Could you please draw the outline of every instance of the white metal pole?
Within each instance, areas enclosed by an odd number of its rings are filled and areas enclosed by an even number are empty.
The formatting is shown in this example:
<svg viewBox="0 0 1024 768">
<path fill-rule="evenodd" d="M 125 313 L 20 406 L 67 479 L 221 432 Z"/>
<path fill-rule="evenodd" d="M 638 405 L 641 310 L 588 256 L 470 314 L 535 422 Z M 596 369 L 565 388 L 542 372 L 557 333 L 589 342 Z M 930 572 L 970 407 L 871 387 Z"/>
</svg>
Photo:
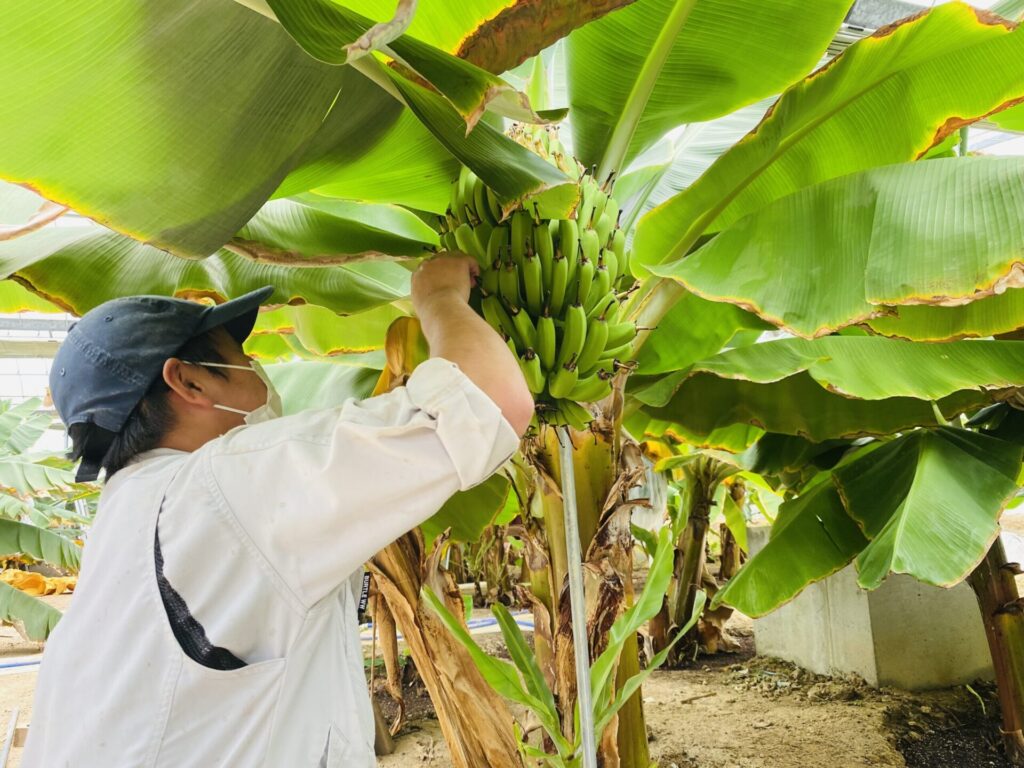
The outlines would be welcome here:
<svg viewBox="0 0 1024 768">
<path fill-rule="evenodd" d="M 583 768 L 597 768 L 596 739 L 592 702 L 586 612 L 582 568 L 582 560 L 577 511 L 572 443 L 568 428 L 559 426 L 557 433 L 559 443 L 569 592 L 580 721 Z"/>
</svg>

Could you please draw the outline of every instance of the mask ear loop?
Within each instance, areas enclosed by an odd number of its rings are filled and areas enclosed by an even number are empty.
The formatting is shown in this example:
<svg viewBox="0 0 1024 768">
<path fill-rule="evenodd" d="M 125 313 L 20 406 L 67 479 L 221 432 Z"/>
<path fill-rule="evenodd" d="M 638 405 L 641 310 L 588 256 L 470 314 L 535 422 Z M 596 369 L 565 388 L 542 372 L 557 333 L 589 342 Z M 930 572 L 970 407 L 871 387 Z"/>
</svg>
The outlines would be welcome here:
<svg viewBox="0 0 1024 768">
<path fill-rule="evenodd" d="M 190 364 L 204 367 L 225 368 L 242 370 L 256 373 L 256 370 L 250 366 L 242 366 L 240 365 L 204 362 L 181 361 Z"/>
<path fill-rule="evenodd" d="M 235 413 L 240 415 L 247 416 L 250 412 L 248 411 L 218 404 L 213 404 L 213 408 Z"/>
</svg>

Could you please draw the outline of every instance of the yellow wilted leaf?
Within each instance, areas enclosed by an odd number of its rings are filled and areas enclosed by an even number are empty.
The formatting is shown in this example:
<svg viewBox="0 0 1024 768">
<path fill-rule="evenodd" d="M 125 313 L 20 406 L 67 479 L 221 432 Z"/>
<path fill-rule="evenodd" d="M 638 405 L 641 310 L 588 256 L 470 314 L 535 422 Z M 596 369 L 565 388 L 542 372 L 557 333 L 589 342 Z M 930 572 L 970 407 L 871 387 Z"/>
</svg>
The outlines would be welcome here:
<svg viewBox="0 0 1024 768">
<path fill-rule="evenodd" d="M 388 329 L 385 343 L 386 365 L 373 391 L 374 396 L 385 393 L 404 384 L 415 367 L 429 358 L 429 348 L 417 318 L 409 317 L 400 317 L 393 321 Z"/>
<path fill-rule="evenodd" d="M 31 572 L 15 570 L 8 570 L 0 573 L 0 579 L 11 586 L 33 596 L 39 596 L 47 594 L 47 590 L 46 577 L 41 574 Z"/>
<path fill-rule="evenodd" d="M 55 594 L 61 594 L 67 591 L 73 591 L 77 583 L 77 577 L 47 577 L 38 573 L 11 569 L 0 572 L 0 580 L 21 591 L 32 596 L 39 596 Z"/>
</svg>

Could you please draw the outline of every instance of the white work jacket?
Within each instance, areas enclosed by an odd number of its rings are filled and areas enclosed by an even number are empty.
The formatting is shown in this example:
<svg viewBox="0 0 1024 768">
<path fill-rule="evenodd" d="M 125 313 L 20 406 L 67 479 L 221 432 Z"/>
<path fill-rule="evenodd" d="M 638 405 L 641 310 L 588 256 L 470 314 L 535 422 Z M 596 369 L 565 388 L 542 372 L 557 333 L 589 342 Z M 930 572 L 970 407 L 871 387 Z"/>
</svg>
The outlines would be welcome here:
<svg viewBox="0 0 1024 768">
<path fill-rule="evenodd" d="M 494 403 L 450 362 L 435 358 L 418 367 L 406 386 L 382 396 L 238 428 L 190 453 L 163 449 L 148 452 L 113 477 L 103 490 L 96 522 L 85 547 L 80 581 L 70 608 L 48 641 L 41 666 L 23 768 L 250 768 L 361 768 L 374 766 L 373 725 L 356 619 L 360 566 L 377 551 L 430 516 L 457 490 L 466 489 L 489 477 L 516 449 L 517 437 Z M 174 636 L 158 587 L 154 560 L 157 531 L 165 576 L 213 645 L 226 649 L 246 665 L 232 670 L 212 669 L 191 659 Z"/>
</svg>

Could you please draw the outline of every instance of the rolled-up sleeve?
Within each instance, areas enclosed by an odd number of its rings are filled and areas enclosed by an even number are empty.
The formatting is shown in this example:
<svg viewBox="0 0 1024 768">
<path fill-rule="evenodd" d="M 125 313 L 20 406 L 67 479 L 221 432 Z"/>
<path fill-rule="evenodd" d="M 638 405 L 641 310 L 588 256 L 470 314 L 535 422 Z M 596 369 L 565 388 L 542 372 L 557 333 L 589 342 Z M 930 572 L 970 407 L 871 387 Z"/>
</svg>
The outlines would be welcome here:
<svg viewBox="0 0 1024 768">
<path fill-rule="evenodd" d="M 411 375 L 406 387 L 407 394 L 413 405 L 429 415 L 435 420 L 437 437 L 447 452 L 460 481 L 460 490 L 467 490 L 491 476 L 515 451 L 518 441 L 513 429 L 503 417 L 496 404 L 459 371 L 457 365 L 436 357 L 424 363 Z"/>
<path fill-rule="evenodd" d="M 373 554 L 435 513 L 453 493 L 475 486 L 493 474 L 515 451 L 519 440 L 496 404 L 452 363 L 435 357 L 418 367 L 405 386 L 381 396 L 360 401 L 351 400 L 334 409 L 307 412 L 240 429 L 215 442 L 208 454 L 209 480 L 225 511 L 301 602 L 310 606 L 336 587 Z"/>
</svg>

